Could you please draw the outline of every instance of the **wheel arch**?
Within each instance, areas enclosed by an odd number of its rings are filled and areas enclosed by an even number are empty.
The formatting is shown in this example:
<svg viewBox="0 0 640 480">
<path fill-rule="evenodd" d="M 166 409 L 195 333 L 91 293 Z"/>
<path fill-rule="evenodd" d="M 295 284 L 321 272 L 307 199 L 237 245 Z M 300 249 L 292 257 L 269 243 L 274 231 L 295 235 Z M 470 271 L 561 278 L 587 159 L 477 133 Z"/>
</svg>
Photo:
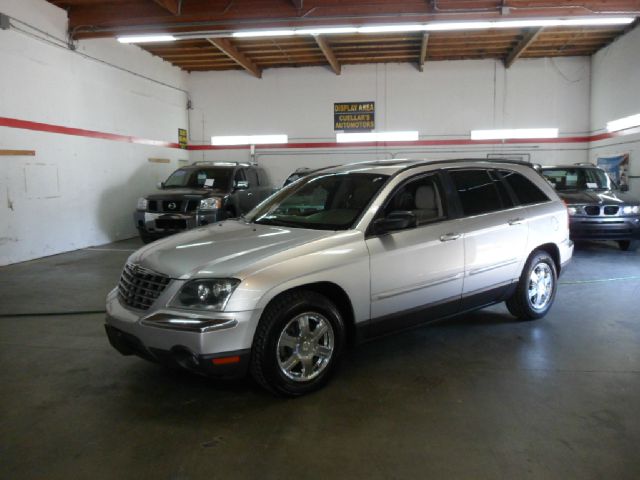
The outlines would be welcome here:
<svg viewBox="0 0 640 480">
<path fill-rule="evenodd" d="M 339 311 L 344 321 L 347 337 L 347 343 L 351 345 L 356 341 L 355 315 L 352 303 L 348 295 L 344 289 L 335 283 L 328 281 L 319 281 L 295 286 L 284 290 L 278 293 L 271 298 L 266 305 L 265 309 L 284 295 L 288 294 L 295 291 L 312 291 L 324 296 L 333 303 Z"/>
<path fill-rule="evenodd" d="M 554 262 L 558 276 L 560 275 L 561 269 L 560 251 L 557 245 L 553 243 L 548 243 L 537 246 L 535 249 L 533 249 L 532 253 L 536 251 L 544 251 L 550 255 Z"/>
</svg>

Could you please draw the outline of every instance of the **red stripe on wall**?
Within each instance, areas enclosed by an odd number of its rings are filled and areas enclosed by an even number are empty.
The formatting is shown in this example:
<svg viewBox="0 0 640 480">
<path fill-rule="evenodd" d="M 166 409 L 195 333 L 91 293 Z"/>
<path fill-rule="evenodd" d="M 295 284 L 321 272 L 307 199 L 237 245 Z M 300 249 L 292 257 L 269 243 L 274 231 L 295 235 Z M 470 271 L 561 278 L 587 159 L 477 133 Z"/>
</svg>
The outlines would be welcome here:
<svg viewBox="0 0 640 480">
<path fill-rule="evenodd" d="M 262 149 L 321 149 L 344 148 L 357 148 L 370 147 L 374 148 L 393 147 L 422 147 L 445 146 L 493 145 L 542 144 L 583 143 L 595 142 L 640 133 L 640 127 L 635 127 L 621 131 L 582 136 L 578 136 L 543 139 L 474 140 L 466 139 L 434 140 L 423 140 L 404 142 L 371 142 L 349 143 L 323 142 L 306 142 L 271 145 L 258 145 Z M 177 143 L 146 139 L 138 137 L 75 128 L 4 117 L 0 117 L 0 126 L 6 127 L 99 139 L 151 146 L 178 149 L 182 147 Z M 222 146 L 204 145 L 189 145 L 186 149 L 197 151 L 222 150 L 248 150 L 251 146 L 245 145 Z"/>
<path fill-rule="evenodd" d="M 179 144 L 170 142 L 146 139 L 138 137 L 74 128 L 49 124 L 16 119 L 4 117 L 0 117 L 0 125 L 5 127 L 52 133 L 76 136 L 122 142 L 151 146 L 155 146 L 169 148 L 180 148 Z"/>
</svg>

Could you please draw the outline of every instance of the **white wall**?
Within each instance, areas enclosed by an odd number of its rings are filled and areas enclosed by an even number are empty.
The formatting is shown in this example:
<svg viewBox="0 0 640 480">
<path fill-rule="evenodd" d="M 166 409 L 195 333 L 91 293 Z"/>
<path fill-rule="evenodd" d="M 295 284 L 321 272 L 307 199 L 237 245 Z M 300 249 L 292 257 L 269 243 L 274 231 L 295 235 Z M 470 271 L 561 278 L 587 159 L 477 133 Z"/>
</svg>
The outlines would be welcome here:
<svg viewBox="0 0 640 480">
<path fill-rule="evenodd" d="M 449 138 L 469 139 L 470 129 L 489 128 L 559 127 L 562 135 L 584 135 L 589 129 L 590 59 L 583 57 L 529 60 L 520 60 L 507 71 L 500 62 L 491 60 L 438 62 L 427 63 L 425 71 L 421 73 L 411 64 L 391 64 L 344 66 L 342 75 L 336 76 L 326 68 L 276 69 L 263 71 L 263 79 L 257 79 L 242 71 L 194 73 L 189 76 L 189 88 L 195 108 L 192 114 L 192 137 L 203 144 L 209 143 L 212 135 L 287 133 L 291 142 L 334 142 L 333 121 L 333 103 L 343 101 L 376 101 L 376 128 L 381 131 L 400 130 L 419 130 L 423 140 Z M 586 162 L 588 145 L 567 143 L 512 146 L 460 146 L 369 149 L 357 148 L 286 150 L 273 149 L 258 151 L 257 160 L 266 167 L 275 183 L 282 181 L 289 172 L 298 166 L 317 166 L 391 156 L 415 158 L 446 158 L 464 156 L 484 156 L 488 153 L 530 153 L 532 161 L 544 164 Z M 192 159 L 249 160 L 247 150 L 191 152 Z"/>
<path fill-rule="evenodd" d="M 112 141 L 0 127 L 0 149 L 36 150 L 36 156 L 0 157 L 0 265 L 26 260 L 129 237 L 136 235 L 132 217 L 137 197 L 153 189 L 155 184 L 177 166 L 178 160 L 189 158 L 185 151 Z M 186 97 L 186 74 L 135 46 L 120 45 L 114 40 L 96 40 L 79 42 L 77 54 L 11 28 L 0 32 L 0 116 L 165 141 L 177 142 L 177 128 L 187 128 Z M 0 12 L 32 25 L 59 39 L 66 38 L 66 13 L 43 0 L 0 0 Z M 170 159 L 170 164 L 149 163 L 149 157 Z M 41 36 L 21 23 L 13 21 L 18 27 Z M 102 61 L 86 58 L 82 54 L 93 56 Z M 143 76 L 175 87 L 164 86 Z M 136 71 L 137 76 L 122 69 Z M 115 64 L 116 68 L 100 61 Z"/>
<path fill-rule="evenodd" d="M 640 113 L 640 28 L 636 28 L 594 55 L 592 60 L 591 121 L 591 129 L 597 132 L 603 132 L 608 121 Z M 640 177 L 640 134 L 634 134 L 598 142 L 592 142 L 589 154 L 591 161 L 596 162 L 599 156 L 608 156 L 620 153 L 630 153 L 630 176 Z M 630 188 L 633 193 L 640 195 L 640 178 L 630 178 Z"/>
</svg>

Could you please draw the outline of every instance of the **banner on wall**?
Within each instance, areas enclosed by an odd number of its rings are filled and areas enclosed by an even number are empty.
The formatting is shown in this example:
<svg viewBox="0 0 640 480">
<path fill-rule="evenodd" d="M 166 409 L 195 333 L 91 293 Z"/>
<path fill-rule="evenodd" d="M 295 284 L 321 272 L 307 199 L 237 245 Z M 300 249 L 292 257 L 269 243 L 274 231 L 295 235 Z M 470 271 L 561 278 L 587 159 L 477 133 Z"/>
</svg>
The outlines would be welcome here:
<svg viewBox="0 0 640 480">
<path fill-rule="evenodd" d="M 620 155 L 604 157 L 598 157 L 597 164 L 600 168 L 604 169 L 611 178 L 619 185 L 628 185 L 629 173 L 629 153 L 620 154 Z"/>
</svg>

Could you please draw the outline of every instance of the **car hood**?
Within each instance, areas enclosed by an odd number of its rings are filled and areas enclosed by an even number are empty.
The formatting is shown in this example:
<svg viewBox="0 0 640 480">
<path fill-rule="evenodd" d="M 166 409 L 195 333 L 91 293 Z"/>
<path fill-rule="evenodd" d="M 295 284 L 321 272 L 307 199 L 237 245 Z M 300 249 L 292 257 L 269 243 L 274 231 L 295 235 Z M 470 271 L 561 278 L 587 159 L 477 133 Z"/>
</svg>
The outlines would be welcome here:
<svg viewBox="0 0 640 480">
<path fill-rule="evenodd" d="M 604 190 L 600 191 L 584 190 L 557 191 L 558 195 L 569 204 L 625 204 L 639 204 L 640 201 L 632 195 L 625 192 L 614 190 Z"/>
<path fill-rule="evenodd" d="M 221 277 L 228 276 L 237 276 L 239 272 L 245 271 L 263 258 L 293 249 L 298 246 L 335 235 L 334 231 L 315 230 L 279 227 L 245 223 L 244 221 L 231 220 L 181 233 L 150 244 L 134 253 L 129 259 L 129 263 L 134 263 L 174 278 L 185 279 L 197 276 Z"/>
<path fill-rule="evenodd" d="M 174 198 L 196 197 L 199 198 L 214 196 L 224 196 L 226 192 L 220 189 L 202 189 L 180 188 L 171 188 L 167 189 L 163 189 L 153 194 L 145 196 L 146 199 L 151 200 L 160 200 Z"/>
</svg>

